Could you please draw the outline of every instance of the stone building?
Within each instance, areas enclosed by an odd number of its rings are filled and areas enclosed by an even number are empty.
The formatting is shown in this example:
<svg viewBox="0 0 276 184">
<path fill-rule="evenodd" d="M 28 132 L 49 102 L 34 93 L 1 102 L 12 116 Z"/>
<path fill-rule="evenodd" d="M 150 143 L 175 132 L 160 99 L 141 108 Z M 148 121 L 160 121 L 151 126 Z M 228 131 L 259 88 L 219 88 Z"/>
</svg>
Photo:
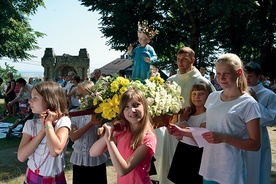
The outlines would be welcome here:
<svg viewBox="0 0 276 184">
<path fill-rule="evenodd" d="M 44 77 L 45 75 L 48 79 L 57 80 L 59 76 L 63 76 L 67 74 L 70 71 L 74 71 L 80 78 L 84 80 L 90 77 L 90 68 L 89 70 L 90 64 L 90 57 L 85 48 L 81 49 L 80 48 L 79 55 L 77 56 L 73 56 L 68 54 L 64 54 L 60 56 L 55 55 L 53 48 L 46 48 L 44 54 L 43 58 L 41 60 L 41 64 L 44 68 Z"/>
</svg>

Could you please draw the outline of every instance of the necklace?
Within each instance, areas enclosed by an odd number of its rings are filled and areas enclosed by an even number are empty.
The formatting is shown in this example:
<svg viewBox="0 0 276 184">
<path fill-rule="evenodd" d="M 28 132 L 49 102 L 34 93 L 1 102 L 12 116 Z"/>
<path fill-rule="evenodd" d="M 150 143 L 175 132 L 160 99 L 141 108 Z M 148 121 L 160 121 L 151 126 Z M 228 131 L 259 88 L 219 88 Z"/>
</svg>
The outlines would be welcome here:
<svg viewBox="0 0 276 184">
<path fill-rule="evenodd" d="M 43 161 L 41 163 L 41 159 L 40 158 L 40 163 L 41 164 L 37 165 L 35 158 L 35 151 L 32 155 L 32 157 L 34 161 L 34 165 L 36 169 L 35 168 L 35 173 L 39 175 L 40 173 L 40 169 L 44 164 L 46 161 L 50 153 L 50 152 L 49 150 Z M 34 120 L 33 136 L 36 136 L 37 134 L 37 120 Z M 36 153 L 37 154 L 41 156 L 42 158 L 44 154 L 45 155 L 47 148 L 47 143 L 45 143 L 44 150 L 43 154 L 40 154 Z M 42 141 L 45 137 L 41 140 L 42 143 Z"/>
</svg>

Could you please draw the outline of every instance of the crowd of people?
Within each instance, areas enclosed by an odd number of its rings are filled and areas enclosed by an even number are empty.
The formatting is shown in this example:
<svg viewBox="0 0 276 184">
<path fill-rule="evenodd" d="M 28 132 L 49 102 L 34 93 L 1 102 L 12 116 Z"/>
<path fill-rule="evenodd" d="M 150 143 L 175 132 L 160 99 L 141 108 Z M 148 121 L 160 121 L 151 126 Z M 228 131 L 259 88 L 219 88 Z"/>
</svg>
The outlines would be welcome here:
<svg viewBox="0 0 276 184">
<path fill-rule="evenodd" d="M 184 108 L 178 116 L 178 122 L 157 129 L 153 129 L 148 111 L 147 100 L 142 92 L 135 90 L 128 90 L 121 98 L 118 120 L 114 123 L 120 125 L 120 129 L 114 129 L 113 125 L 107 123 L 103 125 L 105 132 L 100 138 L 96 131 L 103 124 L 93 115 L 85 115 L 70 117 L 68 113 L 78 110 L 79 103 L 78 99 L 93 92 L 93 86 L 101 77 L 101 70 L 95 69 L 95 81 L 86 80 L 82 82 L 80 78 L 74 71 L 69 71 L 65 78 L 57 81 L 47 80 L 33 84 L 32 80 L 27 81 L 22 78 L 14 79 L 11 72 L 7 73 L 8 80 L 5 95 L 5 106 L 10 116 L 15 116 L 17 105 L 20 109 L 19 114 L 24 115 L 24 121 L 16 121 L 11 129 L 15 128 L 20 123 L 24 123 L 22 138 L 18 150 L 18 159 L 22 162 L 27 161 L 27 167 L 25 183 L 66 183 L 64 172 L 65 166 L 64 154 L 70 138 L 72 142 L 73 151 L 69 160 L 73 165 L 73 183 L 84 183 L 92 178 L 97 183 L 107 184 L 107 175 L 106 164 L 107 158 L 106 151 L 108 151 L 110 158 L 117 173 L 117 184 L 129 183 L 146 184 L 156 183 L 164 184 L 189 182 L 209 184 L 224 183 L 239 183 L 262 184 L 270 183 L 272 160 L 270 142 L 267 126 L 274 126 L 276 122 L 276 94 L 272 91 L 274 84 L 268 84 L 263 79 L 262 70 L 259 64 L 251 62 L 244 65 L 239 57 L 235 54 L 229 53 L 221 55 L 217 60 L 215 64 L 216 75 L 211 72 L 207 76 L 207 70 L 205 66 L 198 69 L 194 66 L 195 60 L 195 53 L 190 47 L 183 47 L 177 53 L 177 72 L 166 80 L 174 81 L 181 86 L 181 95 L 185 98 Z M 207 142 L 203 147 L 199 147 L 193 132 L 197 130 L 204 130 L 201 137 Z M 158 68 L 152 65 L 149 68 L 149 76 L 159 76 Z M 125 77 L 125 72 L 121 71 L 117 75 Z M 150 174 L 150 169 L 155 169 L 156 174 Z M 15 94 L 15 86 L 20 88 Z"/>
</svg>

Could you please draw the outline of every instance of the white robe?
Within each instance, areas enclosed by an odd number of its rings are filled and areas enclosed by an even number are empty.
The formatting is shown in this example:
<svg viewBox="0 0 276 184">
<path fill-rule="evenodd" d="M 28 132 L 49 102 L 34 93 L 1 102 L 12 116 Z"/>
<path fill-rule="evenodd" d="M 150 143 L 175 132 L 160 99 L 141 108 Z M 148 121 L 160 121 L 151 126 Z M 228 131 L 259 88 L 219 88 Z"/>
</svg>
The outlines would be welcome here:
<svg viewBox="0 0 276 184">
<path fill-rule="evenodd" d="M 266 126 L 275 126 L 276 122 L 276 94 L 272 91 L 266 88 L 261 84 L 254 86 L 248 86 L 248 91 L 251 88 L 256 92 L 257 98 L 261 113 L 260 126 L 261 126 L 260 130 L 261 134 L 261 147 L 259 151 L 255 152 L 251 151 L 247 151 L 247 183 L 254 184 L 271 184 L 271 171 L 272 161 L 270 141 L 269 135 Z"/>
<path fill-rule="evenodd" d="M 159 184 L 171 184 L 173 183 L 169 180 L 167 178 L 171 163 L 176 147 L 178 142 L 176 138 L 168 133 L 166 127 L 161 127 L 155 130 L 157 137 L 157 144 L 156 151 L 154 156 L 156 160 L 155 163 L 156 170 L 158 175 L 154 175 L 150 177 L 152 178 L 150 179 L 159 181 Z M 180 74 L 177 70 L 177 74 L 172 76 L 166 80 L 169 81 L 174 81 L 179 85 L 181 86 L 181 94 L 185 100 L 184 107 L 190 106 L 189 102 L 190 94 L 190 90 L 191 88 L 196 82 L 203 81 L 210 85 L 212 88 L 214 92 L 216 90 L 215 89 L 209 80 L 203 77 L 196 67 L 195 66 L 193 70 L 189 72 L 184 74 Z"/>
</svg>

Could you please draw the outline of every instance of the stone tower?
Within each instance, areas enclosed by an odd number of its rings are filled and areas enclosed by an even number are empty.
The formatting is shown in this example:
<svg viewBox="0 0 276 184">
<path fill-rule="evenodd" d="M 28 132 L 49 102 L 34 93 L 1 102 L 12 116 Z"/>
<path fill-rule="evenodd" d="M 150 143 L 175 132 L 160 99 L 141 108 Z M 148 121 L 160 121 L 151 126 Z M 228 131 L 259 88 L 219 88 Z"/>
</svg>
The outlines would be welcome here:
<svg viewBox="0 0 276 184">
<path fill-rule="evenodd" d="M 79 55 L 77 56 L 72 56 L 68 54 L 63 54 L 62 56 L 58 56 L 54 54 L 53 48 L 46 48 L 44 54 L 43 58 L 41 60 L 41 64 L 44 68 L 44 76 L 48 77 L 48 79 L 50 79 L 54 80 L 58 78 L 58 76 L 62 76 L 66 75 L 69 71 L 74 71 L 83 80 L 84 80 L 90 77 L 89 73 L 90 61 L 90 57 L 85 48 L 81 49 L 80 48 Z"/>
</svg>

